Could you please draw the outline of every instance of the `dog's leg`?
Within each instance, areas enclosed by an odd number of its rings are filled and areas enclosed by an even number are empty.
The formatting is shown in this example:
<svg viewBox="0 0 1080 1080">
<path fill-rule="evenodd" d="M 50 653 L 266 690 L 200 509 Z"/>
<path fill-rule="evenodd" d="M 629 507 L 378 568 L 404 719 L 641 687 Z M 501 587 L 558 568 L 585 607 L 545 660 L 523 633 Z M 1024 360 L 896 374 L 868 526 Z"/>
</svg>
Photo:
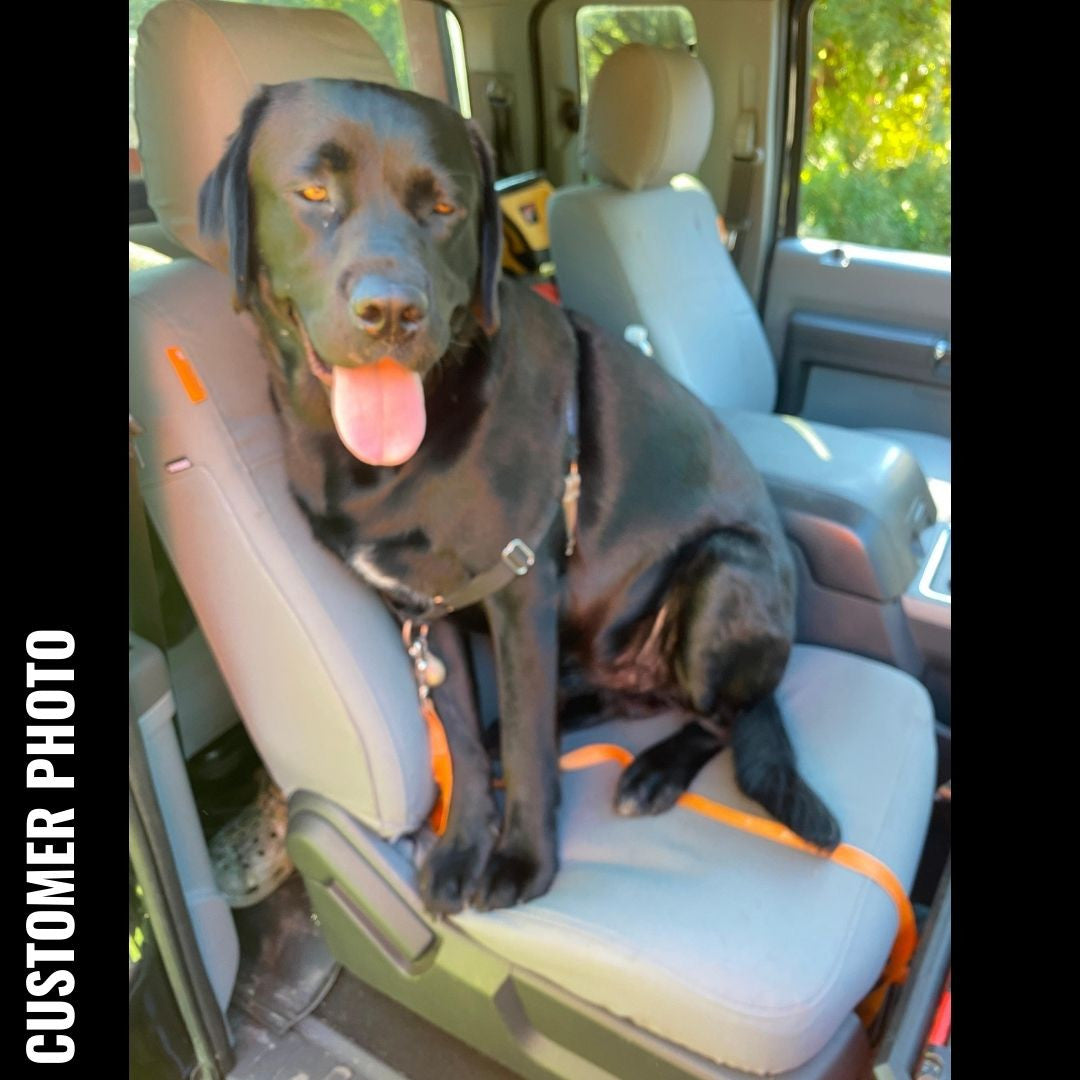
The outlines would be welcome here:
<svg viewBox="0 0 1080 1080">
<path fill-rule="evenodd" d="M 743 534 L 718 533 L 705 542 L 679 574 L 665 603 L 670 605 L 670 651 L 673 673 L 693 710 L 710 723 L 725 727 L 733 720 L 732 744 L 737 782 L 744 793 L 807 841 L 831 849 L 839 840 L 839 827 L 834 817 L 797 772 L 795 756 L 773 695 L 786 665 L 791 645 L 791 586 L 787 567 L 776 566 L 763 546 Z M 718 735 L 712 744 L 704 727 L 701 734 L 691 729 L 647 751 L 628 767 L 619 783 L 617 806 L 621 813 L 655 813 L 670 806 L 720 745 Z"/>
<path fill-rule="evenodd" d="M 721 736 L 692 720 L 675 733 L 638 755 L 619 777 L 615 810 L 625 816 L 658 814 L 672 807 L 700 770 L 725 745 Z"/>
<path fill-rule="evenodd" d="M 472 897 L 472 905 L 482 910 L 506 907 L 542 895 L 549 887 L 557 870 L 556 813 L 558 798 L 557 737 L 557 587 L 553 564 L 539 556 L 533 570 L 485 602 L 495 653 L 500 714 L 500 739 L 506 799 L 501 835 Z"/>
<path fill-rule="evenodd" d="M 741 714 L 735 722 L 732 744 L 737 784 L 744 794 L 760 803 L 767 811 L 807 841 L 830 850 L 840 842 L 840 830 L 836 819 L 797 771 L 794 751 L 784 727 L 779 708 L 772 694 Z"/>
<path fill-rule="evenodd" d="M 445 663 L 447 674 L 445 682 L 433 691 L 433 700 L 445 730 L 452 758 L 454 785 L 446 831 L 438 840 L 421 868 L 419 884 L 422 899 L 429 910 L 438 914 L 451 914 L 462 909 L 491 853 L 498 834 L 498 812 L 491 792 L 489 759 L 482 741 L 473 683 L 460 631 L 445 619 L 431 625 L 430 640 L 432 651 Z"/>
</svg>

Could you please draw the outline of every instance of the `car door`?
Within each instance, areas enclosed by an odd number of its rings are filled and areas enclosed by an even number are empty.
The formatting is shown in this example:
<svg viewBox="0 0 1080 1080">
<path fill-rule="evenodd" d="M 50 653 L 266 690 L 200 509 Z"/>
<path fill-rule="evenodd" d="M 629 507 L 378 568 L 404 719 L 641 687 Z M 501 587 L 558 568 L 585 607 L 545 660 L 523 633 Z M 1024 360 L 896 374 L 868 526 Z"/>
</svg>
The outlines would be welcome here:
<svg viewBox="0 0 1080 1080">
<path fill-rule="evenodd" d="M 905 428 L 948 436 L 951 432 L 951 176 L 951 0 L 795 0 L 789 27 L 789 108 L 779 226 L 765 281 L 764 326 L 780 368 L 779 411 L 849 427 Z"/>
</svg>

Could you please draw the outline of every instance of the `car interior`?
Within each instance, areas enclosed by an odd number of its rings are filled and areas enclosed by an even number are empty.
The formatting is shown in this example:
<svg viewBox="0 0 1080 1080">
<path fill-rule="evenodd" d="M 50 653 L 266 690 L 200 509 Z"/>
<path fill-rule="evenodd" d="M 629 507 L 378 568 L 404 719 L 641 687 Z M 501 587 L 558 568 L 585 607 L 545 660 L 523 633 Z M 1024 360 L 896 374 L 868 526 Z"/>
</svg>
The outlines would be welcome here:
<svg viewBox="0 0 1080 1080">
<path fill-rule="evenodd" d="M 734 1078 L 767 1075 L 799 1080 L 916 1077 L 950 973 L 951 627 L 950 254 L 809 233 L 800 223 L 800 186 L 814 83 L 814 12 L 840 0 L 691 0 L 679 5 L 586 5 L 577 0 L 382 0 L 286 6 L 228 0 L 131 0 L 132 114 L 129 168 L 131 517 L 130 766 L 140 842 L 132 849 L 130 1000 L 133 1076 L 329 1077 Z M 257 86 L 311 77 L 349 78 L 407 87 L 456 107 L 480 126 L 494 150 L 504 222 L 503 271 L 640 348 L 715 411 L 763 475 L 786 530 L 798 572 L 797 640 L 777 697 L 804 775 L 841 820 L 845 840 L 888 868 L 906 895 L 899 903 L 867 875 L 676 808 L 657 817 L 623 819 L 611 807 L 617 769 L 608 765 L 562 774 L 558 876 L 548 894 L 514 908 L 433 918 L 419 901 L 416 866 L 435 838 L 427 819 L 436 795 L 429 744 L 399 626 L 376 593 L 318 543 L 288 489 L 281 436 L 254 321 L 235 309 L 223 253 L 198 233 L 197 196 Z M 565 736 L 563 751 L 599 741 L 639 752 L 675 729 L 672 716 L 611 722 Z M 751 815 L 761 810 L 737 790 L 730 754 L 716 756 L 690 790 Z M 474 634 L 468 647 L 485 719 L 496 716 L 491 645 Z M 908 901 L 918 928 L 918 943 L 890 979 Z M 933 1051 L 947 1077 L 952 1036 Z"/>
</svg>

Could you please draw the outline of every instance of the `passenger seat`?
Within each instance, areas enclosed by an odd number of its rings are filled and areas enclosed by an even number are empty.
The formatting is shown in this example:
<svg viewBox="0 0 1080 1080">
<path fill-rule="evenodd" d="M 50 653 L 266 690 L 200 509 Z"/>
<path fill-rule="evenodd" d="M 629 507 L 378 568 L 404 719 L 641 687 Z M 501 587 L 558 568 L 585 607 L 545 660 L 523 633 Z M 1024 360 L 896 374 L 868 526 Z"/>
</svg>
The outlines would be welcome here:
<svg viewBox="0 0 1080 1080">
<path fill-rule="evenodd" d="M 420 906 L 415 854 L 433 839 L 425 823 L 434 799 L 428 743 L 399 629 L 374 592 L 317 543 L 287 488 L 282 433 L 268 394 L 266 366 L 251 317 L 234 313 L 229 280 L 195 231 L 196 194 L 256 85 L 316 74 L 392 81 L 389 66 L 368 34 L 339 13 L 193 0 L 166 0 L 146 16 L 136 57 L 137 110 L 151 204 L 163 226 L 196 256 L 137 272 L 131 280 L 130 410 L 141 425 L 139 481 L 144 500 L 263 762 L 290 801 L 288 844 L 332 952 L 356 975 L 530 1080 L 660 1076 L 681 1080 L 744 1080 L 752 1074 L 782 1074 L 788 1080 L 848 1080 L 860 1074 L 868 1043 L 853 1009 L 878 981 L 897 927 L 897 910 L 881 887 L 839 865 L 773 844 L 680 809 L 645 820 L 626 820 L 612 810 L 617 770 L 607 765 L 564 775 L 559 816 L 560 871 L 549 894 L 512 909 L 434 919 Z M 913 882 L 930 815 L 935 769 L 932 711 L 924 688 L 896 668 L 831 649 L 796 645 L 778 697 L 803 772 L 841 821 L 845 838 L 889 865 L 905 889 Z M 564 741 L 564 751 L 583 741 L 614 741 L 634 753 L 674 731 L 675 718 L 609 723 Z M 760 814 L 736 789 L 730 754 L 720 754 L 694 780 L 694 792 Z"/>
<path fill-rule="evenodd" d="M 776 365 L 755 307 L 717 229 L 718 210 L 708 190 L 691 176 L 700 166 L 712 138 L 714 94 L 702 62 L 688 53 L 631 43 L 609 57 L 595 79 L 588 102 L 582 139 L 586 172 L 598 182 L 558 189 L 549 204 L 550 238 L 563 305 L 587 315 L 616 335 L 635 324 L 646 327 L 658 361 L 714 410 L 774 411 L 777 389 Z M 951 441 L 930 433 L 892 429 L 866 429 L 868 433 L 902 444 L 915 457 L 930 484 L 940 521 L 950 518 Z"/>
</svg>

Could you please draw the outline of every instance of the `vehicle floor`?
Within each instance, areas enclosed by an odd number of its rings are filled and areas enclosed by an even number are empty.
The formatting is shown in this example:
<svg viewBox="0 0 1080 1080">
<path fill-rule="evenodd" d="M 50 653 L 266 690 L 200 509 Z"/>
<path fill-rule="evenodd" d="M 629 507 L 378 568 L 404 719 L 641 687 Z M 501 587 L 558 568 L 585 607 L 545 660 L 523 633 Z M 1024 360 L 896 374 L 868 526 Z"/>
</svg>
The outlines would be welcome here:
<svg viewBox="0 0 1080 1080">
<path fill-rule="evenodd" d="M 241 951 L 241 964 L 229 1012 L 237 1060 L 228 1080 L 515 1080 L 513 1073 L 357 979 L 335 962 L 323 941 L 299 875 L 294 873 L 270 896 L 258 904 L 235 912 Z"/>
</svg>

